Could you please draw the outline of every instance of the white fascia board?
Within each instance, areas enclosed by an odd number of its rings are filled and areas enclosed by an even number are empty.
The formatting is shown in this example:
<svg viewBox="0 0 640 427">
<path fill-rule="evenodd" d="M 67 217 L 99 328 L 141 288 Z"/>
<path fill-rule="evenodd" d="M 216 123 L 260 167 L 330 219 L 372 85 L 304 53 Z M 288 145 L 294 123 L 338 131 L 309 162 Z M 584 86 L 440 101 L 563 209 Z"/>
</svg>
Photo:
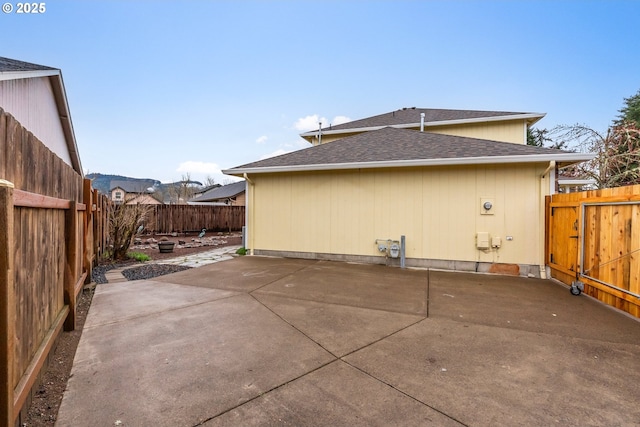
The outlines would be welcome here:
<svg viewBox="0 0 640 427">
<path fill-rule="evenodd" d="M 517 114 L 502 116 L 498 116 L 474 118 L 461 119 L 437 121 L 430 121 L 424 123 L 425 128 L 430 127 L 463 124 L 503 121 L 520 120 L 531 120 L 531 124 L 536 122 L 545 117 L 546 113 L 527 113 L 523 114 Z M 335 130 L 322 130 L 322 135 L 326 135 L 350 133 L 358 133 L 378 130 L 386 127 L 401 128 L 420 128 L 420 122 L 410 123 L 392 125 L 388 125 L 354 128 Z M 300 134 L 301 137 L 313 137 L 318 135 L 319 131 L 315 130 Z"/>
<path fill-rule="evenodd" d="M 62 74 L 58 69 L 57 72 L 51 75 L 50 78 L 54 86 L 54 95 L 58 98 L 56 101 L 58 108 L 58 112 L 61 123 L 67 142 L 67 146 L 71 156 L 73 165 L 77 172 L 84 178 L 84 173 L 81 160 L 79 153 L 69 106 Z"/>
<path fill-rule="evenodd" d="M 596 183 L 595 179 L 565 179 L 559 178 L 558 181 L 559 185 L 583 185 L 594 184 Z"/>
<path fill-rule="evenodd" d="M 559 155 L 546 154 L 538 155 L 496 156 L 458 158 L 426 159 L 405 160 L 366 162 L 301 165 L 248 168 L 238 168 L 223 170 L 222 173 L 230 175 L 240 175 L 244 173 L 268 173 L 314 171 L 358 169 L 386 168 L 405 167 L 434 166 L 445 166 L 491 164 L 526 163 L 541 163 L 555 161 L 566 163 L 587 161 L 595 157 L 596 154 L 574 153 Z"/>
<path fill-rule="evenodd" d="M 0 72 L 0 81 L 32 78 L 43 77 L 48 77 L 53 76 L 60 75 L 60 70 L 38 70 L 34 71 L 8 71 Z"/>
</svg>

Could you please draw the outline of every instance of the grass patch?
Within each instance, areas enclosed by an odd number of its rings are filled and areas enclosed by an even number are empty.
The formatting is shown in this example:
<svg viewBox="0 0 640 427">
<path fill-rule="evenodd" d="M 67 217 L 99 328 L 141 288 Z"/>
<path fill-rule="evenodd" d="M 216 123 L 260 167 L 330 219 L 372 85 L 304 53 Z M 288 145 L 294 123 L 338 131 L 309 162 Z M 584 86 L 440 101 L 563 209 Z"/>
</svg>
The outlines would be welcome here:
<svg viewBox="0 0 640 427">
<path fill-rule="evenodd" d="M 130 252 L 126 255 L 131 259 L 135 259 L 136 261 L 143 262 L 151 260 L 151 258 L 146 254 L 138 252 Z"/>
</svg>

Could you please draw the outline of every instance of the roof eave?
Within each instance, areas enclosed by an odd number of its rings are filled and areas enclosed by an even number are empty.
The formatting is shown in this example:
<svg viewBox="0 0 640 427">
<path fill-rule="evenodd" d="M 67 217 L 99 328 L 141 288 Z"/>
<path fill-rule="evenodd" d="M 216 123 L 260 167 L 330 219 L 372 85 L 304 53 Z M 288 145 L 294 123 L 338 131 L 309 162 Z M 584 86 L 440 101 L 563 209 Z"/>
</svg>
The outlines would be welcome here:
<svg viewBox="0 0 640 427">
<path fill-rule="evenodd" d="M 553 161 L 563 165 L 567 165 L 590 160 L 594 158 L 596 154 L 574 153 L 560 154 L 553 154 L 502 156 L 495 156 L 452 158 L 426 159 L 382 161 L 366 162 L 335 163 L 308 165 L 277 166 L 250 168 L 236 168 L 223 170 L 224 175 L 241 176 L 245 173 L 270 173 L 337 170 L 360 169 L 385 168 L 432 166 L 453 166 L 487 164 L 530 163 L 543 163 Z"/>
<path fill-rule="evenodd" d="M 65 87 L 61 72 L 56 69 L 57 73 L 49 77 L 51 81 L 58 111 L 59 117 L 71 159 L 73 168 L 82 176 L 84 177 L 84 172 L 82 166 L 72 121 Z"/>
<path fill-rule="evenodd" d="M 60 70 L 54 69 L 48 70 L 32 70 L 28 71 L 24 70 L 18 71 L 0 71 L 0 81 L 32 78 L 43 77 L 48 77 L 58 75 L 60 75 Z"/>
<path fill-rule="evenodd" d="M 468 124 L 499 121 L 526 120 L 528 125 L 532 125 L 546 116 L 546 113 L 524 113 L 522 114 L 517 114 L 475 118 L 433 121 L 429 121 L 424 123 L 425 128 L 439 126 L 446 126 L 462 124 Z M 420 122 L 410 123 L 392 125 L 386 125 L 332 130 L 323 129 L 321 132 L 322 135 L 334 135 L 348 133 L 358 133 L 378 130 L 386 127 L 403 128 L 413 128 L 420 127 Z M 300 134 L 304 139 L 314 137 L 319 134 L 318 129 Z"/>
<path fill-rule="evenodd" d="M 596 180 L 594 179 L 565 179 L 559 178 L 557 182 L 561 185 L 583 185 L 596 184 Z"/>
</svg>

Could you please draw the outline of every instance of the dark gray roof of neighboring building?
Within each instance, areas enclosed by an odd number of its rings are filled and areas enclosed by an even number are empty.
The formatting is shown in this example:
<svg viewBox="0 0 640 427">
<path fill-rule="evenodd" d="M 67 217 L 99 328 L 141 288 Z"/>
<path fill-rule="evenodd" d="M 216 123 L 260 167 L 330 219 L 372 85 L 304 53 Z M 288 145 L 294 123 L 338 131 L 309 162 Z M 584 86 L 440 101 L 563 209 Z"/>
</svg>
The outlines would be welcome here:
<svg viewBox="0 0 640 427">
<path fill-rule="evenodd" d="M 467 110 L 420 108 L 411 107 L 398 110 L 333 126 L 326 126 L 322 128 L 323 133 L 363 129 L 391 126 L 398 127 L 405 125 L 418 125 L 421 121 L 421 113 L 425 114 L 424 123 L 431 123 L 457 121 L 470 121 L 486 119 L 491 119 L 495 120 L 502 119 L 528 118 L 534 122 L 542 118 L 544 114 L 536 113 L 493 111 Z M 308 136 L 317 134 L 318 130 L 313 130 L 302 134 L 302 136 Z"/>
<path fill-rule="evenodd" d="M 30 71 L 53 70 L 58 70 L 55 68 L 49 67 L 8 58 L 0 57 L 0 72 L 15 71 Z"/>
<path fill-rule="evenodd" d="M 153 187 L 154 183 L 151 179 L 149 182 L 140 181 L 113 180 L 110 183 L 110 192 L 116 188 L 120 188 L 127 193 L 150 193 L 149 188 Z"/>
<path fill-rule="evenodd" d="M 364 167 L 379 167 L 433 165 L 441 164 L 508 163 L 531 161 L 543 162 L 558 159 L 590 159 L 588 154 L 566 152 L 561 150 L 511 143 L 448 135 L 389 127 L 378 130 L 362 133 L 335 141 L 286 154 L 236 167 L 222 172 L 232 174 L 247 172 L 272 172 L 294 170 L 340 169 Z"/>
<path fill-rule="evenodd" d="M 239 194 L 245 191 L 245 181 L 240 181 L 238 182 L 219 187 L 213 188 L 190 200 L 194 202 L 199 202 L 211 200 L 217 200 L 224 199 L 237 196 Z"/>
</svg>

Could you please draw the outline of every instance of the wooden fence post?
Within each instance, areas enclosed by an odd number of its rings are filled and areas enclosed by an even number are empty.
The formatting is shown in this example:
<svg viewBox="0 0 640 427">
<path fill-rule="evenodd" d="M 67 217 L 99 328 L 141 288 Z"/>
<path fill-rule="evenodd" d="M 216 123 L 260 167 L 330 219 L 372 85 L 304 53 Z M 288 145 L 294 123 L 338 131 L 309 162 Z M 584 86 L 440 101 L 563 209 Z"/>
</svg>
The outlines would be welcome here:
<svg viewBox="0 0 640 427">
<path fill-rule="evenodd" d="M 66 215 L 65 225 L 66 255 L 64 282 L 64 297 L 65 303 L 69 305 L 69 313 L 64 326 L 65 331 L 73 331 L 75 328 L 77 303 L 76 302 L 75 284 L 78 279 L 77 274 L 78 235 L 78 214 L 76 201 L 70 201 L 70 207 Z"/>
<path fill-rule="evenodd" d="M 94 238 L 93 231 L 93 222 L 94 218 L 93 205 L 93 192 L 91 188 L 91 180 L 87 179 L 84 179 L 83 186 L 83 201 L 86 206 L 86 210 L 84 211 L 83 232 L 83 252 L 82 256 L 83 262 L 83 268 L 87 273 L 85 284 L 91 282 L 93 264 L 94 254 L 94 246 L 93 242 Z"/>
<path fill-rule="evenodd" d="M 104 240 L 102 226 L 102 196 L 95 188 L 93 191 L 93 201 L 95 208 L 92 204 L 91 210 L 91 214 L 93 218 L 93 227 L 92 231 L 93 237 L 93 244 L 94 264 L 98 262 L 102 255 L 103 242 Z"/>
<path fill-rule="evenodd" d="M 14 228 L 13 219 L 14 212 L 13 197 L 13 183 L 0 179 L 0 338 L 0 377 L 0 425 L 12 426 L 14 422 L 13 406 L 14 394 L 13 374 L 15 345 L 15 305 L 13 260 L 14 238 L 13 232 Z"/>
</svg>

